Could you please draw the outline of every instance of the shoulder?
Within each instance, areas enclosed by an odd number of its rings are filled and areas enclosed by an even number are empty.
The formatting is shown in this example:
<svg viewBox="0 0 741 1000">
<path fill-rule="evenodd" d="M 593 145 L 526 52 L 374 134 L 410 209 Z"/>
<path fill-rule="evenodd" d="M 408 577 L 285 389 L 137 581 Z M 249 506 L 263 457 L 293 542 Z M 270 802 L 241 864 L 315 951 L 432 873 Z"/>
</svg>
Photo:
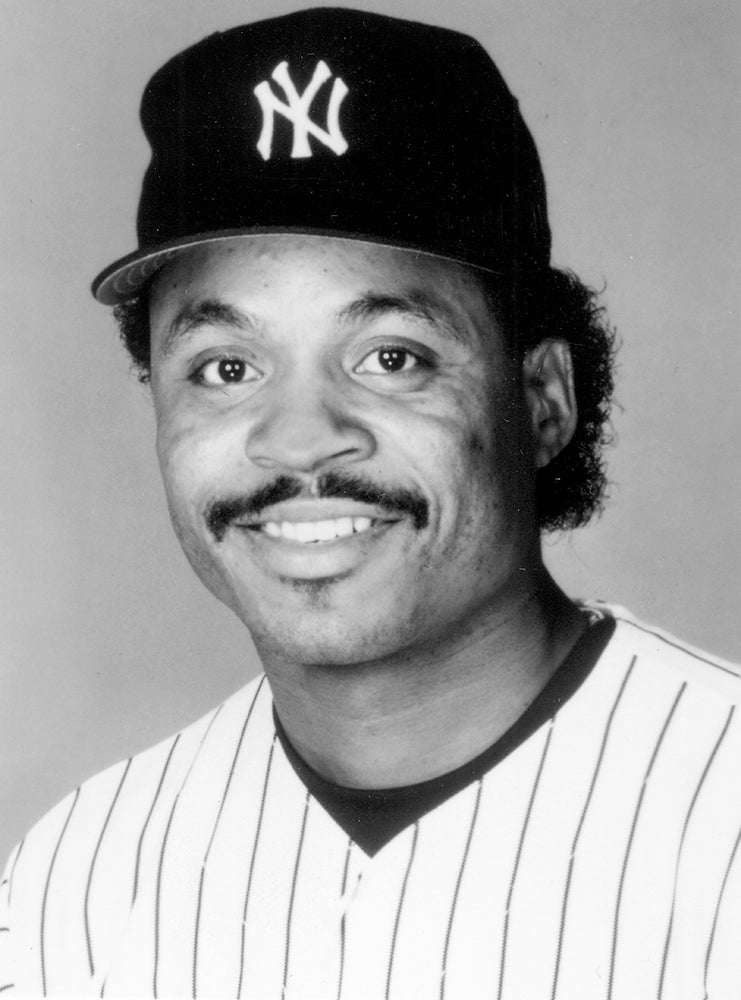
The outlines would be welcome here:
<svg viewBox="0 0 741 1000">
<path fill-rule="evenodd" d="M 247 724 L 251 720 L 250 732 L 258 739 L 272 738 L 272 700 L 265 678 L 261 675 L 193 723 L 142 752 L 108 767 L 86 780 L 38 821 L 12 853 L 7 868 L 6 878 L 12 872 L 15 883 L 33 881 L 37 890 L 43 892 L 42 881 L 63 858 L 65 865 L 90 867 L 105 835 L 107 843 L 132 844 L 146 826 L 155 810 L 163 810 L 179 796 L 181 789 L 201 772 L 210 774 L 215 782 L 228 771 Z"/>
<path fill-rule="evenodd" d="M 25 994 L 45 995 L 48 975 L 58 984 L 77 984 L 64 992 L 78 994 L 77 986 L 108 964 L 136 899 L 151 896 L 162 866 L 162 856 L 172 828 L 181 827 L 172 849 L 176 859 L 199 843 L 219 813 L 239 757 L 248 775 L 262 766 L 261 751 L 273 744 L 272 699 L 264 677 L 258 678 L 192 724 L 154 746 L 112 766 L 85 781 L 38 822 L 11 855 L 0 885 L 0 924 L 6 932 L 0 935 L 0 991 L 13 983 Z"/>
<path fill-rule="evenodd" d="M 585 726 L 619 744 L 624 755 L 652 758 L 654 751 L 672 764 L 668 766 L 672 782 L 680 772 L 687 775 L 722 750 L 716 759 L 715 770 L 722 764 L 726 782 L 736 782 L 737 761 L 741 751 L 741 726 L 738 709 L 741 699 L 741 672 L 737 665 L 696 648 L 662 629 L 645 623 L 621 607 L 594 602 L 586 606 L 615 620 L 615 629 L 599 660 L 575 698 L 569 703 L 566 718 L 573 727 Z"/>
<path fill-rule="evenodd" d="M 596 601 L 588 602 L 586 606 L 614 618 L 616 629 L 607 651 L 610 655 L 634 660 L 636 669 L 650 673 L 660 678 L 677 683 L 689 692 L 733 705 L 741 702 L 741 666 L 697 648 L 660 627 L 644 622 L 621 606 Z"/>
</svg>

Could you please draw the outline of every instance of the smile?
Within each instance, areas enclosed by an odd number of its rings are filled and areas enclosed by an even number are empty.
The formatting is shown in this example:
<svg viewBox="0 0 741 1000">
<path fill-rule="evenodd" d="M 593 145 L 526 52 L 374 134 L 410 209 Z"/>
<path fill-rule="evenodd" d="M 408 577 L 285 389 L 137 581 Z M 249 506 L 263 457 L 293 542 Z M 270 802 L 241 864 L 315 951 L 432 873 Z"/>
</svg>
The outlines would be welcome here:
<svg viewBox="0 0 741 1000">
<path fill-rule="evenodd" d="M 385 559 L 391 551 L 388 540 L 392 533 L 402 544 L 407 535 L 409 519 L 374 505 L 361 503 L 343 498 L 295 498 L 272 505 L 253 520 L 233 521 L 231 537 L 238 546 L 245 546 L 249 556 L 271 576 L 286 580 L 308 580 L 338 578 L 360 567 L 370 560 Z"/>
<path fill-rule="evenodd" d="M 367 532 L 373 524 L 373 519 L 365 516 L 342 517 L 312 521 L 267 521 L 253 527 L 253 529 L 272 538 L 307 544 L 325 543 Z"/>
</svg>

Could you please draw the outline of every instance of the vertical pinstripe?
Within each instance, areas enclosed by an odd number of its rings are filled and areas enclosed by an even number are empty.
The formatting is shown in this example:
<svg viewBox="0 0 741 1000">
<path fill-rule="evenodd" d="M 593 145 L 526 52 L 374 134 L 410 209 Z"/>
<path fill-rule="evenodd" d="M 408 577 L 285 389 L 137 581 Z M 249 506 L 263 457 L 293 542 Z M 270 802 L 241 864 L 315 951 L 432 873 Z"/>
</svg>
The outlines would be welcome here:
<svg viewBox="0 0 741 1000">
<path fill-rule="evenodd" d="M 562 907 L 551 996 L 555 1000 L 557 991 L 564 937 L 567 912 L 576 855 L 581 834 L 593 795 L 602 764 L 614 717 L 636 663 L 635 654 L 631 660 L 608 716 L 601 744 L 589 789 L 573 841 L 570 854 Z"/>
<path fill-rule="evenodd" d="M 343 904 L 343 910 L 340 925 L 340 950 L 338 980 L 338 986 L 336 996 L 336 1000 L 341 1000 L 344 972 L 345 949 L 346 943 L 346 930 L 347 908 L 344 901 L 344 897 L 347 890 L 347 881 L 351 852 L 353 843 L 352 838 L 349 838 L 346 852 L 340 893 Z"/>
<path fill-rule="evenodd" d="M 244 971 L 247 917 L 257 853 L 261 832 L 268 788 L 275 747 L 278 735 L 274 733 L 268 756 L 255 835 L 251 857 L 242 918 L 240 956 L 240 969 L 236 995 L 241 999 L 241 994 Z"/>
<path fill-rule="evenodd" d="M 680 700 L 687 686 L 685 681 L 680 687 L 661 729 L 645 774 L 634 813 L 623 862 L 619 885 L 615 911 L 607 994 L 608 1000 L 612 997 L 617 949 L 622 898 L 628 866 L 635 834 L 648 782 L 661 747 Z"/>
<path fill-rule="evenodd" d="M 157 875 L 155 899 L 154 930 L 154 951 L 153 974 L 153 996 L 157 999 L 158 993 L 159 949 L 159 919 L 161 899 L 161 885 L 165 850 L 177 802 L 176 797 L 170 812 L 161 847 Z"/>
<path fill-rule="evenodd" d="M 444 943 L 441 967 L 440 986 L 440 1000 L 444 1000 L 446 985 L 447 963 L 450 943 L 460 890 L 477 821 L 482 793 L 484 778 L 479 778 L 477 792 L 466 842 L 457 877 Z"/>
<path fill-rule="evenodd" d="M 507 945 L 508 939 L 510 910 L 517 878 L 521 856 L 533 807 L 550 745 L 554 726 L 553 718 L 550 723 L 547 736 L 539 763 L 524 820 L 518 845 L 505 908 L 505 916 L 501 952 L 497 1000 L 501 1000 L 503 992 Z"/>
<path fill-rule="evenodd" d="M 153 993 L 154 997 L 158 997 L 158 982 L 160 949 L 159 932 L 162 885 L 162 878 L 166 848 L 172 823 L 180 797 L 187 783 L 195 764 L 214 723 L 223 708 L 223 703 L 214 712 L 203 735 L 183 781 L 174 799 L 163 838 L 158 865 L 155 896 L 154 931 Z"/>
<path fill-rule="evenodd" d="M 192 980 L 192 993 L 194 1000 L 197 996 L 197 975 L 200 923 L 205 875 L 210 853 L 222 815 L 225 803 L 230 790 L 238 759 L 242 748 L 246 731 L 257 699 L 261 692 L 265 679 L 264 674 L 256 689 L 240 733 L 223 793 L 221 797 L 217 815 L 202 863 L 199 883 L 194 934 Z"/>
<path fill-rule="evenodd" d="M 7 877 L 0 882 L 0 887 L 7 885 L 7 906 L 10 908 L 13 884 L 13 877 L 17 864 L 25 843 L 25 838 L 21 842 L 18 847 Z M 0 985 L 0 993 L 10 990 L 15 988 L 15 984 L 7 982 Z M 1 928 L 0 932 L 8 930 L 8 928 Z"/>
<path fill-rule="evenodd" d="M 132 899 L 131 905 L 134 906 L 138 892 L 138 884 L 142 850 L 145 837 L 154 809 L 159 798 L 170 763 L 176 747 L 180 739 L 181 734 L 179 732 L 175 737 L 171 746 L 163 769 L 161 774 L 157 788 L 138 840 L 137 847 L 133 886 Z"/>
<path fill-rule="evenodd" d="M 45 951 L 45 935 L 46 913 L 50 885 L 52 875 L 60 847 L 69 825 L 73 813 L 80 797 L 80 788 L 78 787 L 56 844 L 51 860 L 46 879 L 42 903 L 40 933 L 40 959 L 43 997 L 47 995 L 46 959 Z"/>
<path fill-rule="evenodd" d="M 17 865 L 25 844 L 25 837 L 21 842 L 13 862 L 9 876 L 8 893 L 8 906 L 11 903 L 13 887 L 14 875 Z"/>
<path fill-rule="evenodd" d="M 402 885 L 393 929 L 385 989 L 385 1000 L 389 1000 L 397 940 L 406 893 L 409 878 L 415 856 L 419 830 L 419 820 L 414 825 L 414 829 L 409 858 Z"/>
<path fill-rule="evenodd" d="M 637 983 L 631 994 L 669 1000 L 677 977 L 689 997 L 735 996 L 738 991 L 738 955 L 732 935 L 737 918 L 741 844 L 733 744 L 739 733 L 738 685 L 720 663 L 676 655 L 662 635 L 637 626 L 623 631 L 581 703 L 574 699 L 574 734 L 560 755 L 566 716 L 562 711 L 530 736 L 511 773 L 493 768 L 456 798 L 454 827 L 446 811 L 432 812 L 406 827 L 396 853 L 362 860 L 370 892 L 357 893 L 359 849 L 340 828 L 318 843 L 327 820 L 304 785 L 284 775 L 263 678 L 242 694 L 235 710 L 219 709 L 143 757 L 121 762 L 68 797 L 14 853 L 0 887 L 3 904 L 15 901 L 0 926 L 0 993 L 111 992 L 117 988 L 116 972 L 159 997 L 181 984 L 181 993 L 197 998 L 238 980 L 237 995 L 304 996 L 320 978 L 328 998 L 343 1000 L 373 972 L 378 1000 L 394 1000 L 406 986 L 444 1000 L 483 990 L 504 1000 L 519 989 L 565 1000 L 567 991 L 612 1000 Z M 501 790 L 519 789 L 507 816 L 507 848 L 490 852 L 483 832 L 497 828 Z M 528 928 L 533 909 L 542 935 L 537 947 L 545 962 L 530 966 Z M 575 759 L 580 779 L 565 784 L 546 815 L 544 802 Z M 586 876 L 609 863 L 609 888 Z M 610 823 L 609 854 L 603 850 L 598 824 Z M 242 872 L 235 885 L 228 872 L 233 849 Z M 534 851 L 542 843 L 561 845 L 553 858 Z M 313 886 L 326 919 L 314 920 Z M 110 943 L 111 969 L 104 968 L 104 942 Z M 211 942 L 227 944 L 224 954 L 211 955 Z M 209 789 L 209 809 L 203 806 L 200 788 Z M 30 940 L 23 931 L 30 906 Z"/>
<path fill-rule="evenodd" d="M 118 785 L 99 835 L 91 862 L 87 880 L 84 901 L 84 927 L 90 976 L 94 976 L 94 966 L 89 916 L 89 900 L 94 872 L 101 845 L 110 821 L 111 817 L 132 762 L 130 757 L 127 762 L 122 776 Z"/>
<path fill-rule="evenodd" d="M 9 909 L 11 901 L 13 877 L 17 864 L 25 842 L 25 837 L 19 845 L 9 871 L 8 877 L 4 879 L 0 885 L 7 885 L 7 904 Z M 14 983 L 2 983 L 0 986 L 0 993 L 16 988 Z"/>
<path fill-rule="evenodd" d="M 281 993 L 282 1000 L 284 1000 L 288 980 L 292 923 L 293 909 L 300 865 L 311 798 L 310 794 L 307 788 L 305 800 L 305 804 L 294 866 L 286 925 L 283 979 Z"/>
<path fill-rule="evenodd" d="M 741 830 L 740 830 L 735 841 L 724 875 L 719 894 L 709 939 L 705 958 L 703 982 L 704 990 L 704 1000 L 708 1000 L 708 991 L 707 982 L 717 926 L 727 883 L 737 855 L 739 846 L 741 843 Z"/>
<path fill-rule="evenodd" d="M 662 958 L 658 990 L 658 998 L 661 1000 L 663 994 L 666 969 L 672 934 L 680 863 L 685 840 L 691 817 L 702 788 L 720 747 L 727 733 L 734 714 L 735 706 L 730 709 L 726 721 L 709 757 L 693 795 L 685 820 L 682 831 L 677 855 L 670 916 Z"/>
</svg>

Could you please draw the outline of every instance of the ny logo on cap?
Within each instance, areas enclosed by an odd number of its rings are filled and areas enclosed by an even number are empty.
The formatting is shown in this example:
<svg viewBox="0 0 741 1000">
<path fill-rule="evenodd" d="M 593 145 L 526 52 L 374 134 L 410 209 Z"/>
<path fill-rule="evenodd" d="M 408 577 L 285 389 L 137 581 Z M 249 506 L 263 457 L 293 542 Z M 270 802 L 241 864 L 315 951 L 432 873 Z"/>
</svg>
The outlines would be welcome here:
<svg viewBox="0 0 741 1000">
<path fill-rule="evenodd" d="M 293 123 L 293 142 L 291 158 L 306 158 L 312 156 L 308 138 L 309 133 L 339 156 L 349 148 L 339 127 L 339 110 L 348 89 L 341 77 L 335 78 L 329 101 L 326 130 L 315 124 L 309 116 L 312 103 L 319 89 L 333 75 L 323 59 L 317 65 L 310 83 L 302 94 L 298 93 L 288 71 L 288 64 L 285 60 L 277 65 L 271 75 L 285 93 L 287 104 L 276 96 L 268 81 L 263 81 L 253 89 L 259 101 L 263 115 L 263 124 L 257 148 L 264 160 L 271 159 L 274 117 L 276 111 Z"/>
</svg>

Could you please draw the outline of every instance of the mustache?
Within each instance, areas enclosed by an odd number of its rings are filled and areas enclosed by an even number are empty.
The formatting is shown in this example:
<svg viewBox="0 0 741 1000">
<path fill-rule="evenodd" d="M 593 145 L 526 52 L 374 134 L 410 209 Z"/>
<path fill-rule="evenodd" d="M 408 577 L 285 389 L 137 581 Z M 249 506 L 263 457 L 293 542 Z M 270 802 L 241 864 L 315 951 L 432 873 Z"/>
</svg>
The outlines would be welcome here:
<svg viewBox="0 0 741 1000">
<path fill-rule="evenodd" d="M 329 499 L 342 498 L 378 507 L 393 514 L 404 514 L 410 517 L 416 530 L 421 530 L 427 526 L 429 518 L 429 505 L 421 493 L 404 488 L 378 485 L 363 477 L 336 472 L 329 472 L 317 477 L 311 498 Z M 217 542 L 221 542 L 229 526 L 237 520 L 256 517 L 273 505 L 308 494 L 306 483 L 295 477 L 284 475 L 250 493 L 214 500 L 208 506 L 205 513 L 205 521 L 210 532 Z"/>
</svg>

